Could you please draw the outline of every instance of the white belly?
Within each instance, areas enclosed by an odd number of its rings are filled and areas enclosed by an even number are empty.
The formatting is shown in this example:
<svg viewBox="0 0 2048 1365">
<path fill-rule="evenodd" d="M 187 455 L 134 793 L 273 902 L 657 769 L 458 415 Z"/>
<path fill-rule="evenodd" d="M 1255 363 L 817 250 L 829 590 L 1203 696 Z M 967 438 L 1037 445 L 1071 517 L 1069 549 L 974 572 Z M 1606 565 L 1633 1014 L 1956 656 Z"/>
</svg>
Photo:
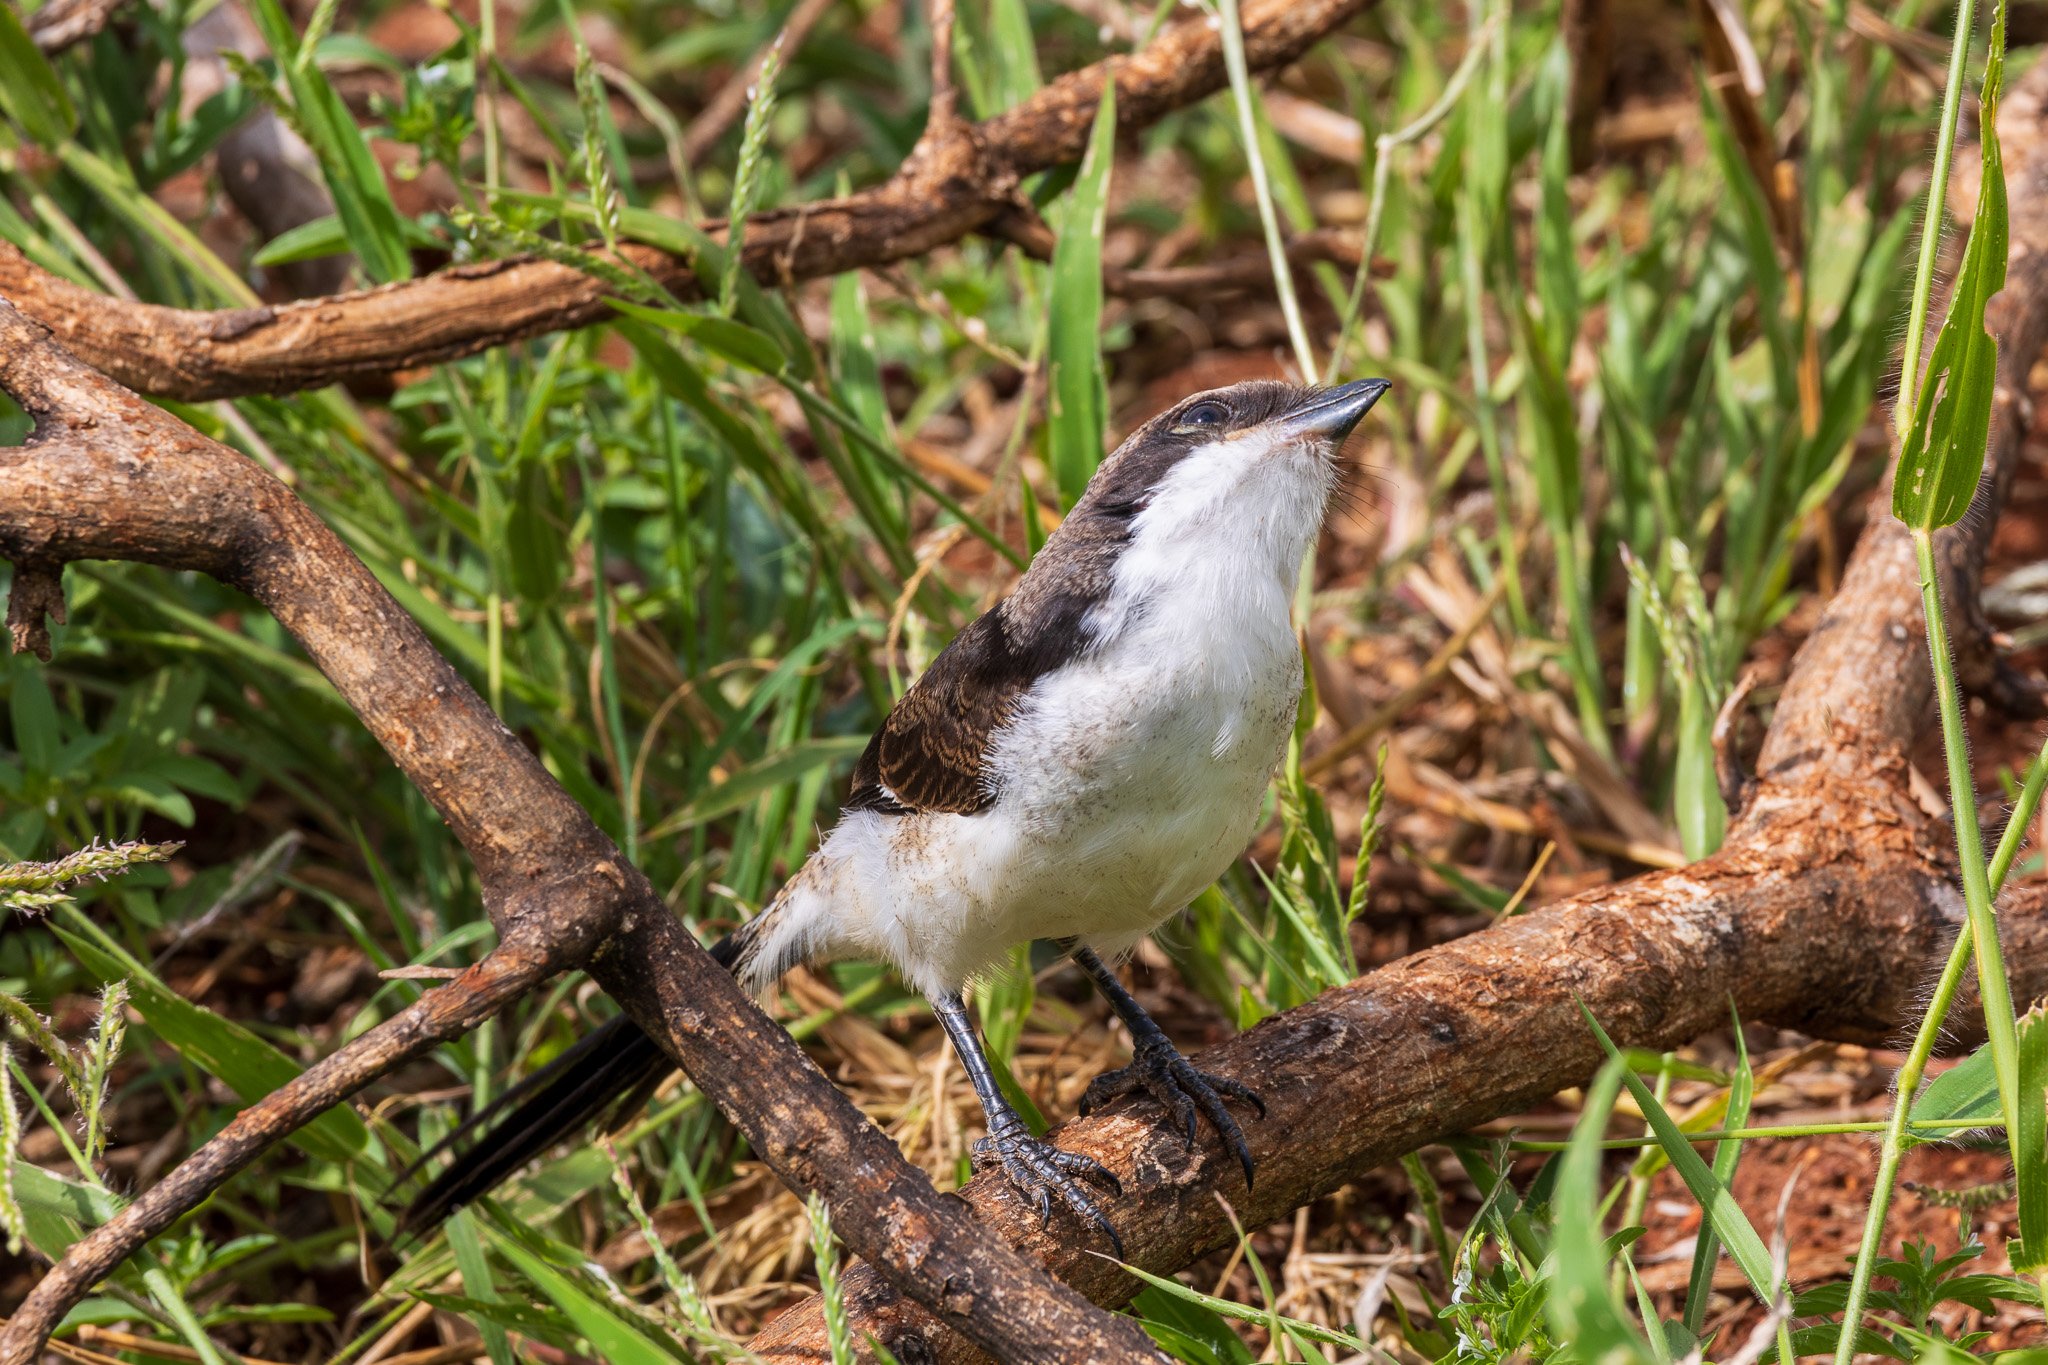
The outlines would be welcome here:
<svg viewBox="0 0 2048 1365">
<path fill-rule="evenodd" d="M 1042 938 L 1079 938 L 1107 953 L 1119 953 L 1186 905 L 1225 870 L 1248 843 L 1293 722 L 1300 686 L 1299 654 L 1284 628 L 1257 642 L 1238 635 L 1224 658 L 1168 673 L 1150 650 L 1126 649 L 1063 669 L 1035 686 L 990 755 L 1000 784 L 997 804 L 977 815 L 848 813 L 791 887 L 786 905 L 794 957 L 879 959 L 890 963 L 926 995 L 953 990 L 992 967 L 1017 943 Z"/>
</svg>

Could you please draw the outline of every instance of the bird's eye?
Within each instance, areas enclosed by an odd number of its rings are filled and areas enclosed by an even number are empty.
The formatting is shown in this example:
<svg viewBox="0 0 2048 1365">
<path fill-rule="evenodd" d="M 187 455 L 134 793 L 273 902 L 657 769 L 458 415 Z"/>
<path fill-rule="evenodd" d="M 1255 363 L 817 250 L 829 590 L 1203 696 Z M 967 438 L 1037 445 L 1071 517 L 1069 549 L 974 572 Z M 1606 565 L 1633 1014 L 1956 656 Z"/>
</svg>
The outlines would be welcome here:
<svg viewBox="0 0 2048 1365">
<path fill-rule="evenodd" d="M 1182 427 L 1203 427 L 1220 426 L 1228 420 L 1228 412 L 1222 403 L 1214 401 L 1205 401 L 1196 404 L 1183 413 L 1178 425 Z"/>
</svg>

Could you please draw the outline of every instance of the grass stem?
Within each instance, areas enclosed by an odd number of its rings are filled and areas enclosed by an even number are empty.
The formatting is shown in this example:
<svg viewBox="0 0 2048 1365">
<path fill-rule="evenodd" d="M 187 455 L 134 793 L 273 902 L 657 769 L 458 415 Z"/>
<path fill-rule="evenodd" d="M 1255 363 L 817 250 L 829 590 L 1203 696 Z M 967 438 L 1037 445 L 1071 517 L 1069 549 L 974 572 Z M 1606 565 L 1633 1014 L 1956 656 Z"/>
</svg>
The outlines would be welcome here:
<svg viewBox="0 0 2048 1365">
<path fill-rule="evenodd" d="M 1884 1231 L 1899 1164 L 1906 1148 L 1911 1106 L 1979 938 L 1990 947 L 1979 959 L 1980 990 L 1999 1088 L 2009 1123 L 2017 1085 L 2017 1042 L 2010 993 L 1996 939 L 1992 902 L 2015 858 L 2048 775 L 2048 746 L 2034 765 L 1990 867 L 1985 866 L 1960 703 L 1941 606 L 1931 534 L 1913 531 L 1949 772 L 1950 788 L 1968 919 L 1956 939 L 1897 1080 L 1891 1117 L 1884 1127 L 1878 1169 L 1846 1301 L 1835 1358 L 1838 1365 L 1850 1365 Z"/>
</svg>

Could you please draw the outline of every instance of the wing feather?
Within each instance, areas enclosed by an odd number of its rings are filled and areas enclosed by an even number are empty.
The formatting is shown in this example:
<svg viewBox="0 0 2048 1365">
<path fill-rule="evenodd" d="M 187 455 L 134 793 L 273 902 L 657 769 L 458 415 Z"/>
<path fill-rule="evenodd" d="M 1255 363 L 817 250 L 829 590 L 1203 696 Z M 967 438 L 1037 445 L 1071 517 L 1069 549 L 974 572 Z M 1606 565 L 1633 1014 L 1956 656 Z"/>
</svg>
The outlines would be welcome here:
<svg viewBox="0 0 2048 1365">
<path fill-rule="evenodd" d="M 857 762 L 847 808 L 896 813 L 931 811 L 972 814 L 987 808 L 997 796 L 987 772 L 988 750 L 995 732 L 1009 719 L 1019 698 L 1035 678 L 1007 668 L 999 608 L 984 614 L 958 636 L 896 704 Z"/>
</svg>

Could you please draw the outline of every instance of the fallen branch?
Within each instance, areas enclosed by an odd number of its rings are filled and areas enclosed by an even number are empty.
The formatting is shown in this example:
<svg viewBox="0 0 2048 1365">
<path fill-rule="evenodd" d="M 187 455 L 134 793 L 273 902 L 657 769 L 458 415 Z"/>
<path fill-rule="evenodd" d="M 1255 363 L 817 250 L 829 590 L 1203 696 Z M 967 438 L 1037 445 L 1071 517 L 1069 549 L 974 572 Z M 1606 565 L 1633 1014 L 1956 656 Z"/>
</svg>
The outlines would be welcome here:
<svg viewBox="0 0 2048 1365">
<path fill-rule="evenodd" d="M 54 55 L 95 36 L 104 29 L 126 0 L 50 0 L 27 18 L 25 26 L 30 37 L 45 55 Z"/>
<path fill-rule="evenodd" d="M 45 325 L 75 354 L 134 390 L 192 401 L 256 393 L 282 393 L 459 357 L 551 332 L 579 328 L 611 317 L 605 283 L 566 265 L 526 258 L 447 268 L 427 276 L 363 291 L 250 309 L 205 312 L 114 300 L 46 273 L 11 246 L 0 247 L 0 295 Z M 1221 88 L 1225 82 L 1220 35 L 1205 22 L 1194 17 L 1172 24 L 1141 52 L 1111 57 L 1056 80 L 1016 108 L 978 124 L 949 120 L 933 126 L 890 180 L 847 197 L 749 216 L 742 263 L 758 280 L 775 286 L 918 256 L 981 230 L 1014 207 L 1024 177 L 1080 158 L 1107 78 L 1116 80 L 1119 127 L 1136 130 Z M 1252 0 L 1242 12 L 1247 61 L 1255 72 L 1289 63 L 1374 0 Z M 628 244 L 620 255 L 684 300 L 701 295 L 693 263 L 649 246 Z"/>
<path fill-rule="evenodd" d="M 27 445 L 0 451 L 0 556 L 13 561 L 28 598 L 17 597 L 11 625 L 33 642 L 62 566 L 77 559 L 120 559 L 205 572 L 254 596 L 286 627 L 450 827 L 473 861 L 501 946 L 484 961 L 251 1108 L 168 1177 L 68 1250 L 23 1302 L 0 1335 L 0 1365 L 30 1365 L 63 1315 L 124 1259 L 287 1133 L 396 1066 L 477 1023 L 548 974 L 582 965 L 659 1041 L 793 1187 L 823 1195 L 846 1242 L 890 1275 L 903 1292 L 1000 1357 L 1023 1362 L 1156 1360 L 1137 1324 L 1101 1313 L 1008 1246 L 974 1227 L 963 1204 L 941 1195 L 702 950 L 609 840 L 495 716 L 356 557 L 292 492 L 253 464 L 78 362 L 11 307 L 0 302 L 0 385 L 36 423 Z"/>
<path fill-rule="evenodd" d="M 1236 1239 L 1217 1195 L 1258 1227 L 1410 1151 L 1512 1113 L 1592 1076 L 1602 1058 L 1578 1012 L 1581 999 L 1621 1043 L 1662 1051 L 1726 1025 L 1730 1000 L 1742 1016 L 1822 1038 L 1880 1044 L 1914 1013 L 1929 965 L 1944 955 L 1964 912 L 1953 878 L 1953 833 L 1911 797 L 1907 754 L 1932 720 L 1932 685 L 1910 538 L 1889 513 L 1889 489 L 1881 490 L 1840 589 L 1800 653 L 1777 708 L 1747 800 L 1721 852 L 1691 865 L 1589 892 L 1382 968 L 1201 1055 L 1202 1068 L 1258 1083 L 1270 1113 L 1246 1126 L 1260 1178 L 1248 1197 L 1234 1161 L 1208 1137 L 1192 1153 L 1141 1104 L 1061 1125 L 1059 1145 L 1103 1163 L 1123 1181 L 1124 1195 L 1102 1200 L 1136 1266 L 1167 1274 Z M 1986 322 L 2000 341 L 1999 387 L 1986 472 L 1970 515 L 1941 536 L 1949 601 L 1969 604 L 2028 422 L 2026 374 L 2048 339 L 2048 154 L 2037 134 L 2048 98 L 2048 67 L 2036 67 L 2000 111 L 2010 185 L 2011 244 L 2008 282 Z M 980 1219 L 1102 1305 L 1122 1304 L 1140 1285 L 1110 1261 L 1044 1230 L 1003 1182 L 979 1177 L 961 1191 Z M 856 1334 L 870 1333 L 904 1360 L 981 1361 L 979 1353 L 859 1266 L 844 1281 Z M 2048 993 L 2048 887 L 2010 893 L 1999 917 L 2016 999 Z M 814 1300 L 784 1313 L 750 1344 L 767 1361 L 820 1360 L 822 1319 Z"/>
</svg>

